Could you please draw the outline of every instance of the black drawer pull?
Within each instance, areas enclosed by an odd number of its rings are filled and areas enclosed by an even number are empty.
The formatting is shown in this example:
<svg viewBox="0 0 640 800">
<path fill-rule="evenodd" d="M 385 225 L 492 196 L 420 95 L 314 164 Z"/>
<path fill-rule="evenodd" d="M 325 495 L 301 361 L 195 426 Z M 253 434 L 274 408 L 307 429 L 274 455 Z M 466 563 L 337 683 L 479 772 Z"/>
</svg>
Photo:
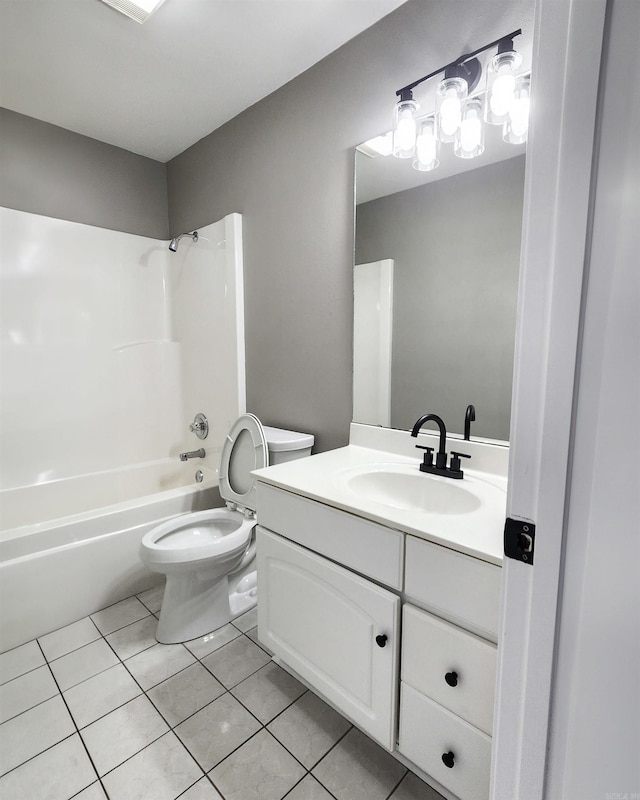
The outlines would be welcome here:
<svg viewBox="0 0 640 800">
<path fill-rule="evenodd" d="M 454 768 L 455 757 L 453 751 L 448 752 L 443 754 L 441 759 L 447 768 Z"/>
<path fill-rule="evenodd" d="M 379 635 L 375 637 L 377 645 L 382 648 L 385 647 L 386 643 L 388 639 L 387 635 L 383 634 Z"/>
<path fill-rule="evenodd" d="M 447 684 L 451 687 L 457 686 L 458 682 L 458 675 L 456 671 L 452 671 L 445 674 L 445 680 Z"/>
</svg>

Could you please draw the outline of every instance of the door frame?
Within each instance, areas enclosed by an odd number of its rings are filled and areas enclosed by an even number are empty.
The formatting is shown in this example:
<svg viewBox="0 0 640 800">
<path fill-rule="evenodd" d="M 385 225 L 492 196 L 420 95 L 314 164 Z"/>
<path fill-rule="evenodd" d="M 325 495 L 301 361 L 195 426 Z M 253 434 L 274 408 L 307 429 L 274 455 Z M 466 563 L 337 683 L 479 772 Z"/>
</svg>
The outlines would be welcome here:
<svg viewBox="0 0 640 800">
<path fill-rule="evenodd" d="M 532 89 L 533 116 L 527 150 L 523 228 L 514 374 L 507 516 L 536 523 L 534 566 L 505 557 L 499 641 L 495 725 L 492 753 L 491 800 L 542 800 L 544 793 L 550 705 L 570 463 L 580 325 L 600 69 L 607 0 L 537 0 L 535 20 Z"/>
</svg>

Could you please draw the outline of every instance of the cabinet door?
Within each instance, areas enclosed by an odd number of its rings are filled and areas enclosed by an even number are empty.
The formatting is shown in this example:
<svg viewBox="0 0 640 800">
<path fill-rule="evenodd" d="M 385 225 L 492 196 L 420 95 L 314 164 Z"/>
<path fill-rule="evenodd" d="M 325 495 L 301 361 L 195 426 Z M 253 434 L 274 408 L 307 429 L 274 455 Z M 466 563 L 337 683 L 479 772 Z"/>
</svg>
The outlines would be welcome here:
<svg viewBox="0 0 640 800">
<path fill-rule="evenodd" d="M 394 748 L 396 716 L 396 688 L 399 645 L 399 597 L 321 557 L 259 527 L 257 537 L 258 569 L 258 633 L 260 640 L 308 683 L 364 731 L 390 751 Z"/>
</svg>

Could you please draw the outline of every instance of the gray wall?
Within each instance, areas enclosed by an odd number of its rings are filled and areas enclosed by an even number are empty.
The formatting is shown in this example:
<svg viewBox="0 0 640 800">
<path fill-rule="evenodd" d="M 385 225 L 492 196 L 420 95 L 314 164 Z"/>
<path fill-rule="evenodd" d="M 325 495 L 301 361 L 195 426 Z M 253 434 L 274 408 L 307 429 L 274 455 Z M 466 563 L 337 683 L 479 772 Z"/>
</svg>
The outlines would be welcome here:
<svg viewBox="0 0 640 800">
<path fill-rule="evenodd" d="M 316 435 L 319 450 L 345 445 L 352 412 L 352 333 L 353 195 L 354 145 L 390 128 L 396 89 L 451 60 L 452 56 L 495 37 L 495 31 L 511 30 L 522 9 L 530 10 L 531 2 L 495 2 L 479 5 L 471 0 L 456 0 L 454 25 L 451 5 L 429 0 L 412 0 L 331 55 L 168 163 L 169 209 L 171 233 L 198 227 L 233 211 L 244 213 L 247 390 L 248 408 L 268 424 L 308 430 Z"/>
<path fill-rule="evenodd" d="M 475 404 L 476 422 L 472 428 L 475 435 L 508 440 L 509 430 L 517 292 L 522 220 L 525 156 L 521 156 L 359 205 L 356 217 L 356 263 L 367 263 L 386 258 L 394 259 L 394 306 L 391 426 L 406 429 L 423 413 L 432 412 L 442 415 L 449 431 L 462 432 L 466 404 Z"/>
<path fill-rule="evenodd" d="M 168 239 L 166 165 L 41 121 L 0 108 L 0 205 L 23 211 L 161 239 Z"/>
</svg>

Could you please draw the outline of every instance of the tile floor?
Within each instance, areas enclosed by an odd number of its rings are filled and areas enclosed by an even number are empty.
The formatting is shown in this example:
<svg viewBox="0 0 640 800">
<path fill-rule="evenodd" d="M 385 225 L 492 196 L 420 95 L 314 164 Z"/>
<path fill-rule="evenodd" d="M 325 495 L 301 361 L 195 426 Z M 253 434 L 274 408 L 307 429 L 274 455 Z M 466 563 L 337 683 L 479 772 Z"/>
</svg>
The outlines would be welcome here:
<svg viewBox="0 0 640 800">
<path fill-rule="evenodd" d="M 75 623 L 0 655 L 0 799 L 14 800 L 246 800 L 442 800 L 441 797 L 276 664 L 257 642 L 255 609 L 204 638 L 181 645 L 160 645 L 154 637 L 163 590 L 161 586 L 108 607 Z"/>
</svg>

